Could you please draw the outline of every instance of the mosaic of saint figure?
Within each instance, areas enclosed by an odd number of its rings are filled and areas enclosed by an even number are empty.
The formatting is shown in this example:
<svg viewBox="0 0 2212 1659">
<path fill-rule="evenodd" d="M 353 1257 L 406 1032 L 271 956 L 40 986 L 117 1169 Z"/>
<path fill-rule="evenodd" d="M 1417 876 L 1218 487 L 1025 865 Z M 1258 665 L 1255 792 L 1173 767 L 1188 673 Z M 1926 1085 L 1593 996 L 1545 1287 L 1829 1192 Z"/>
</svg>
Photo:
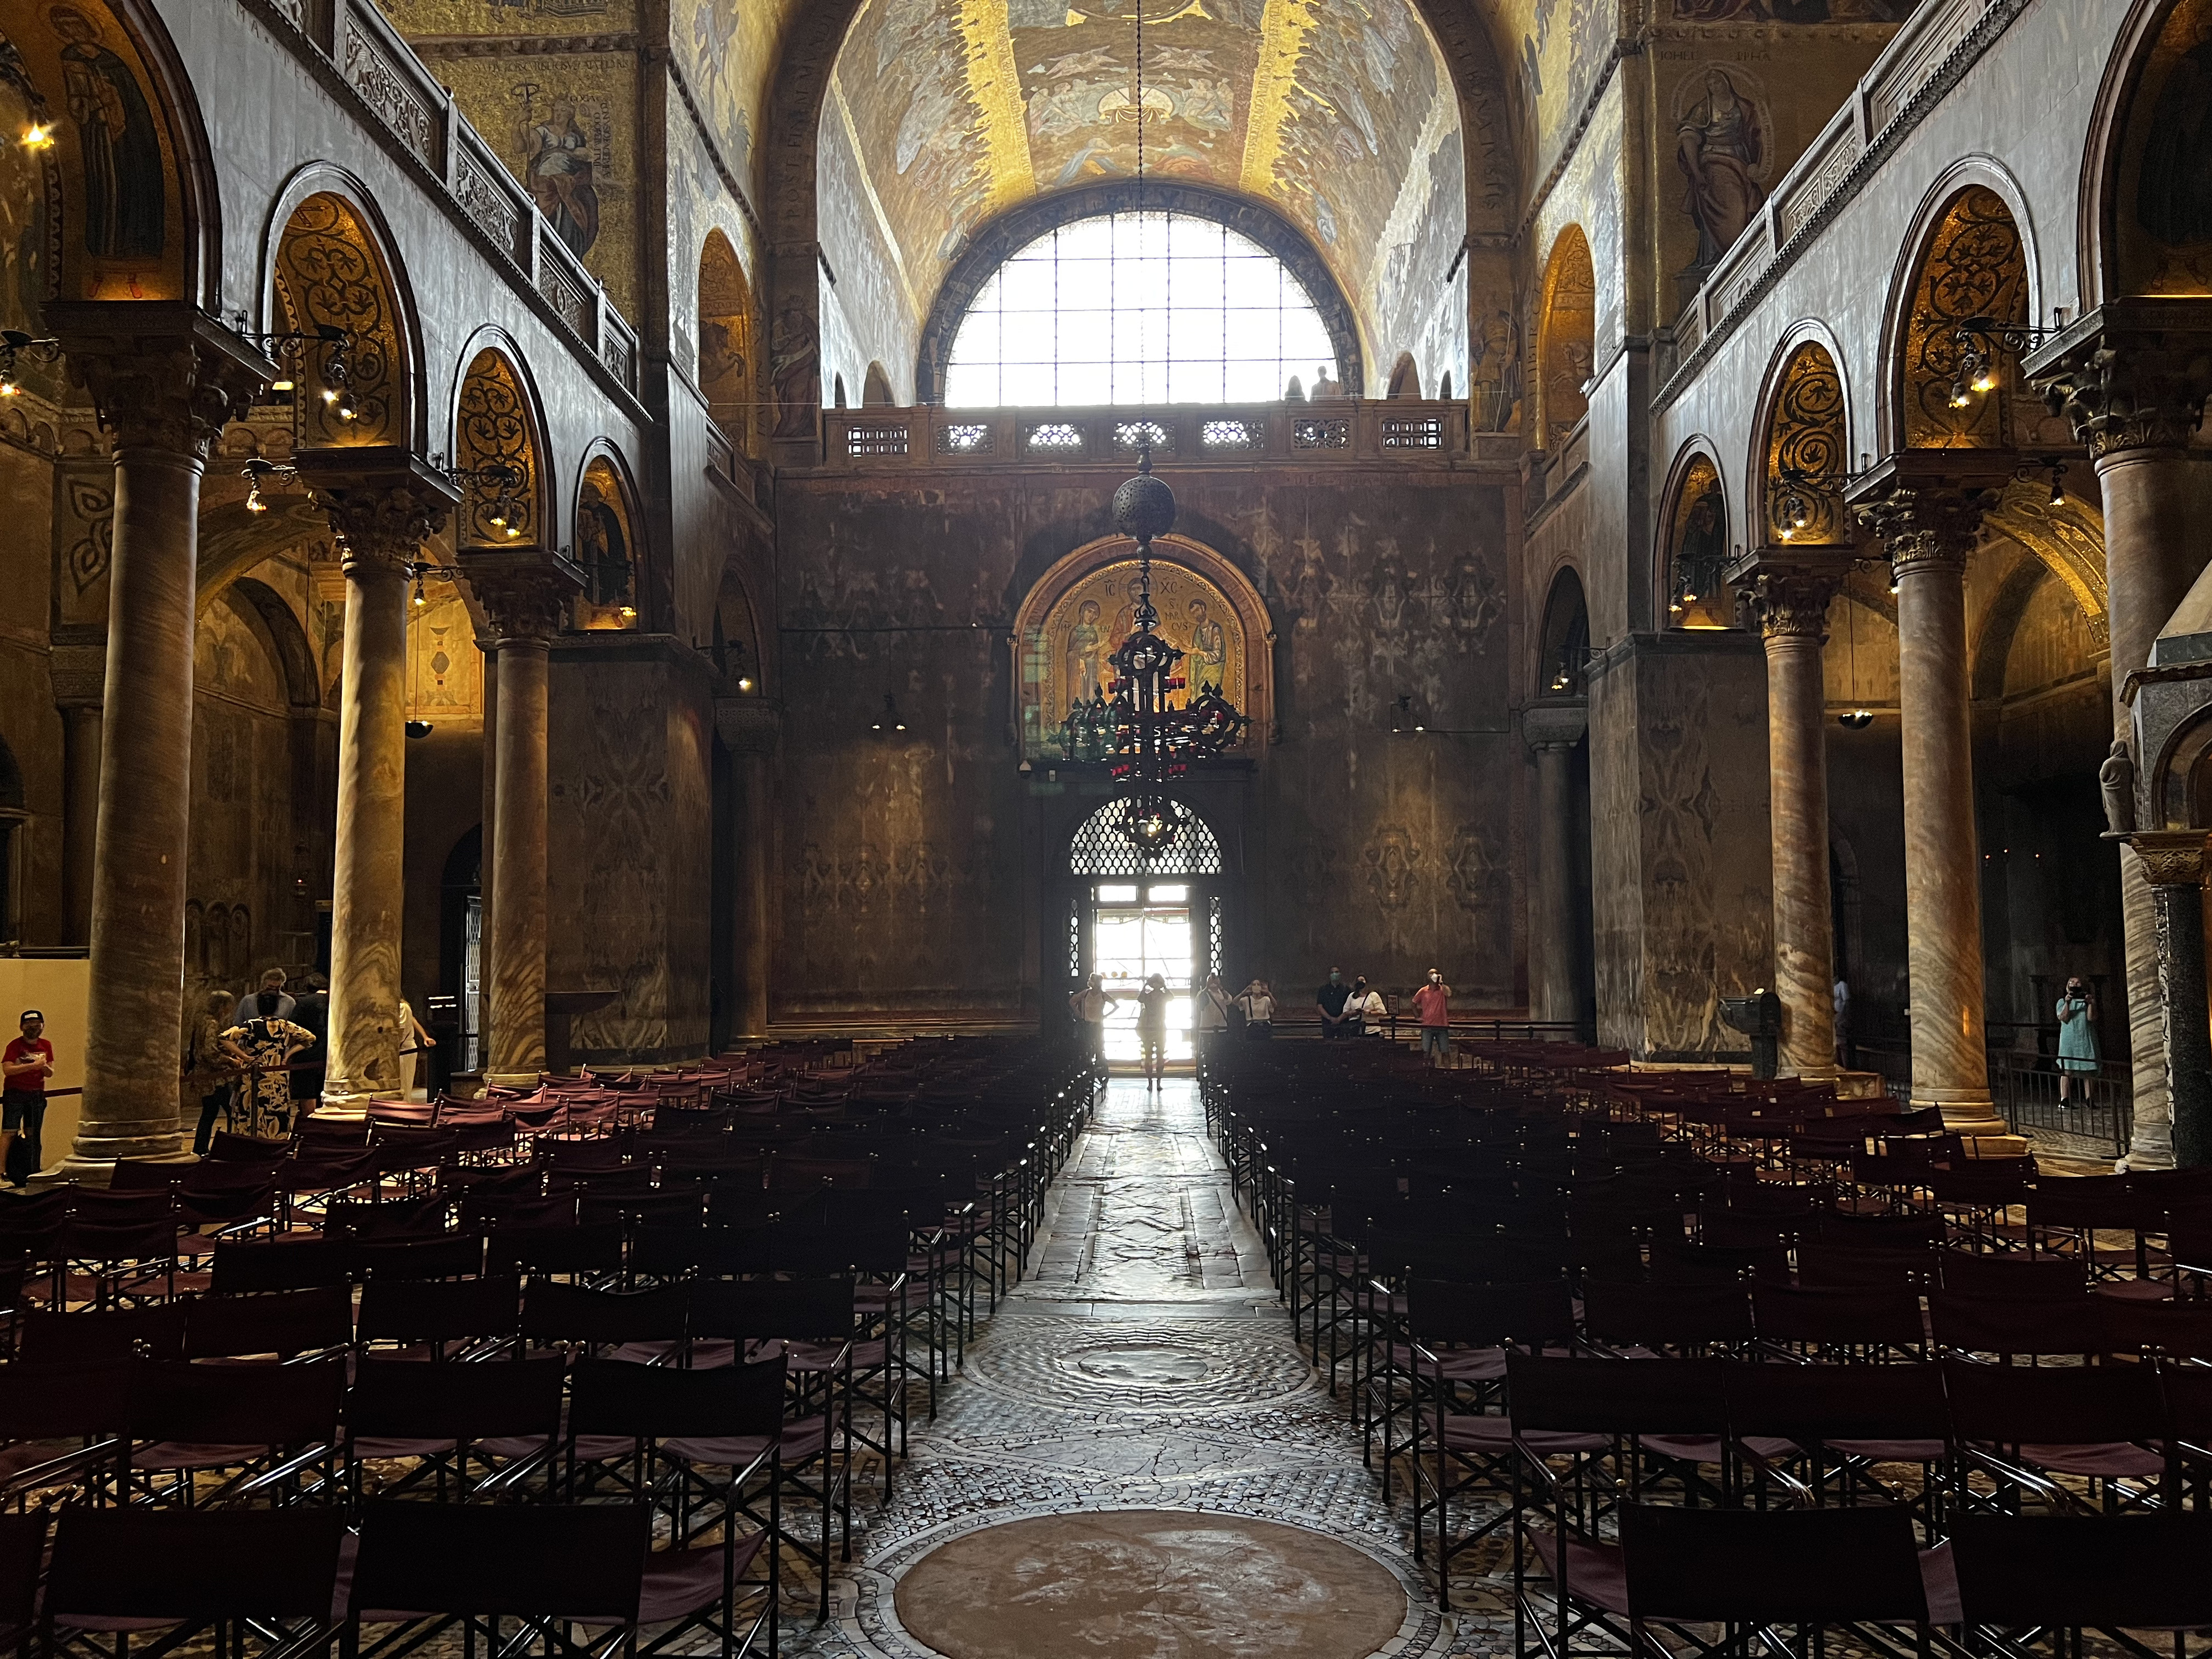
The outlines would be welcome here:
<svg viewBox="0 0 2212 1659">
<path fill-rule="evenodd" d="M 588 597 L 594 605 L 609 605 L 628 603 L 631 594 L 631 573 L 622 521 L 617 510 L 605 501 L 586 500 L 580 507 L 578 522 L 580 562 L 586 574 Z"/>
<path fill-rule="evenodd" d="M 526 183 L 538 205 L 563 243 L 580 258 L 591 250 L 599 231 L 599 205 L 587 137 L 577 123 L 573 100 L 556 96 L 545 119 L 529 125 L 525 135 Z"/>
<path fill-rule="evenodd" d="M 55 6 L 46 15 L 55 33 L 65 43 L 61 52 L 66 104 L 79 136 L 84 177 L 84 246 L 89 255 L 122 258 L 159 257 L 165 238 L 166 193 L 159 138 L 151 112 L 134 75 L 122 58 L 100 44 L 95 27 L 83 13 L 68 6 Z"/>
<path fill-rule="evenodd" d="M 1752 173 L 1764 154 L 1760 125 L 1753 106 L 1740 97 L 1730 75 L 1720 68 L 1709 68 L 1705 75 L 1705 95 L 1686 111 L 1677 124 L 1677 160 L 1689 184 L 1685 204 L 1699 233 L 1695 271 L 1711 270 L 1763 205 L 1765 193 Z"/>
<path fill-rule="evenodd" d="M 1099 626 L 1100 607 L 1096 600 L 1085 600 L 1079 606 L 1076 621 L 1070 628 L 1066 645 L 1066 700 L 1069 706 L 1092 697 L 1101 687 L 1105 652 L 1105 630 Z"/>
<path fill-rule="evenodd" d="M 1226 634 L 1220 622 L 1210 617 L 1208 604 L 1203 599 L 1192 599 L 1187 607 L 1191 626 L 1182 676 L 1194 694 L 1200 687 L 1219 687 L 1224 680 L 1227 659 Z"/>
</svg>

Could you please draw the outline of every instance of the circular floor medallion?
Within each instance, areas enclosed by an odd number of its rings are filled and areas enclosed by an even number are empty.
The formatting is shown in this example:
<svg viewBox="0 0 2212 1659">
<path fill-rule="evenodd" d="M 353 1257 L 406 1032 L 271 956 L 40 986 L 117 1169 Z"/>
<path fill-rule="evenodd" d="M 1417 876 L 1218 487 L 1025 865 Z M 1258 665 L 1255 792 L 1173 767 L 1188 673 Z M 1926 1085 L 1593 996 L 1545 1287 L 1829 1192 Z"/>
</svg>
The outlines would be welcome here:
<svg viewBox="0 0 2212 1659">
<path fill-rule="evenodd" d="M 1015 1522 L 966 1534 L 931 1551 L 899 1579 L 894 1594 L 898 1620 L 910 1635 L 948 1659 L 1041 1659 L 1041 1656 L 1084 1656 L 1085 1659 L 1369 1659 L 1396 1638 L 1409 1612 L 1405 1588 L 1382 1564 L 1341 1543 L 1306 1529 L 1227 1515 L 1141 1510 L 1079 1512 Z"/>
<path fill-rule="evenodd" d="M 1206 1358 L 1189 1350 L 1159 1345 L 1117 1345 L 1079 1351 L 1071 1358 L 1075 1367 L 1090 1377 L 1103 1382 L 1141 1388 L 1173 1387 L 1203 1381 L 1213 1369 Z"/>
</svg>

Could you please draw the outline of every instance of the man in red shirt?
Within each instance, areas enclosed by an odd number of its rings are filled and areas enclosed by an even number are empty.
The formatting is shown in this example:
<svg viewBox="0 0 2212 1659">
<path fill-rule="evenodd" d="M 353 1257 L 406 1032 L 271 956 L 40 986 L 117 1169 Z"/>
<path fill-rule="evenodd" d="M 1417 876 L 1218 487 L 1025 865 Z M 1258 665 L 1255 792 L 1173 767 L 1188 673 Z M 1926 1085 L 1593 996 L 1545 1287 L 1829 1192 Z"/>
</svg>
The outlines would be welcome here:
<svg viewBox="0 0 2212 1659">
<path fill-rule="evenodd" d="M 5 1175 L 9 1183 L 22 1188 L 42 1166 L 40 1133 L 46 1103 L 46 1081 L 53 1073 L 53 1049 L 43 1036 L 44 1013 L 32 1009 L 21 1014 L 21 1036 L 9 1042 L 0 1059 L 0 1128 L 14 1133 L 8 1145 Z"/>
<path fill-rule="evenodd" d="M 1443 984 L 1439 969 L 1430 969 L 1427 982 L 1415 992 L 1413 1000 L 1419 1017 L 1422 1052 L 1435 1065 L 1442 1066 L 1450 1054 L 1449 1001 L 1449 988 Z"/>
</svg>

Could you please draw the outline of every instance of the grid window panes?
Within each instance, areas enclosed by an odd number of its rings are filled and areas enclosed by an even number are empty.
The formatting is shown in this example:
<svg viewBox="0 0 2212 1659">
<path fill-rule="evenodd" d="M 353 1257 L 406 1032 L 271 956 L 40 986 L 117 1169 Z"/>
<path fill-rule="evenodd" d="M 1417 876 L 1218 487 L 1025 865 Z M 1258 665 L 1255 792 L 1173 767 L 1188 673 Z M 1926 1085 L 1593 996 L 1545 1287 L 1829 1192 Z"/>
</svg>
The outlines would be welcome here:
<svg viewBox="0 0 2212 1659">
<path fill-rule="evenodd" d="M 1292 375 L 1309 386 L 1319 368 L 1339 378 L 1333 342 L 1305 288 L 1277 257 L 1242 234 L 1211 220 L 1164 212 L 1121 212 L 1083 219 L 1047 233 L 1008 258 L 982 287 L 960 324 L 947 364 L 944 402 L 952 407 L 1267 402 L 1282 398 Z"/>
</svg>

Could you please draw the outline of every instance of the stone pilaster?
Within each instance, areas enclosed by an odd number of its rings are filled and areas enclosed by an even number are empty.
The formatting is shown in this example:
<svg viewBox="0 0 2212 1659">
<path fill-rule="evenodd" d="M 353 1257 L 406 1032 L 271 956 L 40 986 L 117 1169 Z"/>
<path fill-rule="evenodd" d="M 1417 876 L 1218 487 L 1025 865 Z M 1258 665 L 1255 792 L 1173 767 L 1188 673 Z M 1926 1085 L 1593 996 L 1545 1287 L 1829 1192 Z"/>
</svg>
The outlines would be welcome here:
<svg viewBox="0 0 2212 1659">
<path fill-rule="evenodd" d="M 1853 484 L 1850 505 L 1887 552 L 1898 587 L 1908 954 L 1911 984 L 1913 1103 L 1942 1107 L 1948 1125 L 1965 1133 L 1995 1135 L 2007 1132 L 1995 1111 L 1988 1080 L 1978 860 L 1974 810 L 1964 583 L 1966 564 L 1984 514 L 2014 471 L 2008 453 L 1915 451 L 1891 457 Z"/>
<path fill-rule="evenodd" d="M 490 620 L 495 657 L 498 719 L 492 739 L 494 817 L 485 828 L 490 874 L 488 937 L 489 1049 L 483 1069 L 488 1083 L 527 1086 L 536 1084 L 546 1066 L 548 753 L 550 648 L 582 585 L 582 571 L 561 556 L 536 550 L 463 550 L 459 565 Z"/>
<path fill-rule="evenodd" d="M 329 1066 L 325 1099 L 334 1102 L 395 1096 L 400 1083 L 401 945 L 404 892 L 405 662 L 410 575 L 427 542 L 441 532 L 458 495 L 449 481 L 403 450 L 367 447 L 301 451 L 300 473 L 330 521 L 346 580 L 333 884 Z"/>
<path fill-rule="evenodd" d="M 206 461 L 219 434 L 275 373 L 273 365 L 219 323 L 183 302 L 54 301 L 44 317 L 63 343 L 72 376 L 88 390 L 114 440 L 116 473 L 107 647 L 99 698 L 97 762 L 80 753 L 69 803 L 81 822 L 87 797 L 96 795 L 86 920 L 91 954 L 84 1094 L 77 1136 L 66 1166 L 94 1178 L 113 1158 L 173 1156 L 178 1152 L 182 992 L 198 497 Z M 97 792 L 82 773 L 96 764 Z"/>
<path fill-rule="evenodd" d="M 738 791 L 736 914 L 734 920 L 735 999 L 731 1029 L 738 1036 L 764 1038 L 769 1029 L 768 994 L 774 938 L 775 762 L 781 735 L 782 704 L 759 696 L 718 696 L 714 702 L 717 734 L 732 756 Z"/>
<path fill-rule="evenodd" d="M 2212 389 L 2212 297 L 2118 300 L 2088 313 L 2026 358 L 2022 370 L 2056 413 L 2066 417 L 2096 465 L 2105 524 L 2114 736 L 2130 737 L 2131 719 L 2118 698 L 2129 676 L 2146 665 L 2154 641 L 2200 571 L 2212 527 L 2212 461 L 2188 448 Z M 2120 850 L 2134 1096 L 2134 1137 L 2128 1160 L 2135 1167 L 2161 1166 L 2172 1161 L 2172 1111 L 2166 1091 L 2171 1066 L 2162 1048 L 2167 1020 L 2154 989 L 2162 977 L 2154 893 L 2136 848 Z"/>
<path fill-rule="evenodd" d="M 2153 897 L 2166 1094 L 2171 1103 L 2172 1164 L 2183 1169 L 2212 1164 L 2212 1021 L 2208 1021 L 2203 898 L 2207 831 L 2197 830 L 2136 831 L 2130 839 Z"/>
<path fill-rule="evenodd" d="M 1731 574 L 1732 583 L 1746 593 L 1761 629 L 1767 664 L 1775 966 L 1772 984 L 1784 1008 L 1783 1060 L 1785 1069 L 1802 1077 L 1836 1076 L 1833 929 L 1830 876 L 1823 659 L 1829 607 L 1848 569 L 1848 552 L 1802 555 L 1761 549 Z"/>
<path fill-rule="evenodd" d="M 1582 1013 L 1575 975 L 1576 951 L 1573 874 L 1570 860 L 1575 841 L 1571 814 L 1571 756 L 1589 729 L 1587 702 L 1578 699 L 1534 702 L 1522 712 L 1522 736 L 1534 755 L 1537 771 L 1535 806 L 1534 886 L 1531 912 L 1531 1018 L 1549 1023 L 1579 1023 Z"/>
<path fill-rule="evenodd" d="M 49 661 L 54 702 L 62 718 L 64 743 L 63 944 L 72 945 L 89 945 L 99 799 L 106 653 L 105 645 L 55 645 Z"/>
</svg>

